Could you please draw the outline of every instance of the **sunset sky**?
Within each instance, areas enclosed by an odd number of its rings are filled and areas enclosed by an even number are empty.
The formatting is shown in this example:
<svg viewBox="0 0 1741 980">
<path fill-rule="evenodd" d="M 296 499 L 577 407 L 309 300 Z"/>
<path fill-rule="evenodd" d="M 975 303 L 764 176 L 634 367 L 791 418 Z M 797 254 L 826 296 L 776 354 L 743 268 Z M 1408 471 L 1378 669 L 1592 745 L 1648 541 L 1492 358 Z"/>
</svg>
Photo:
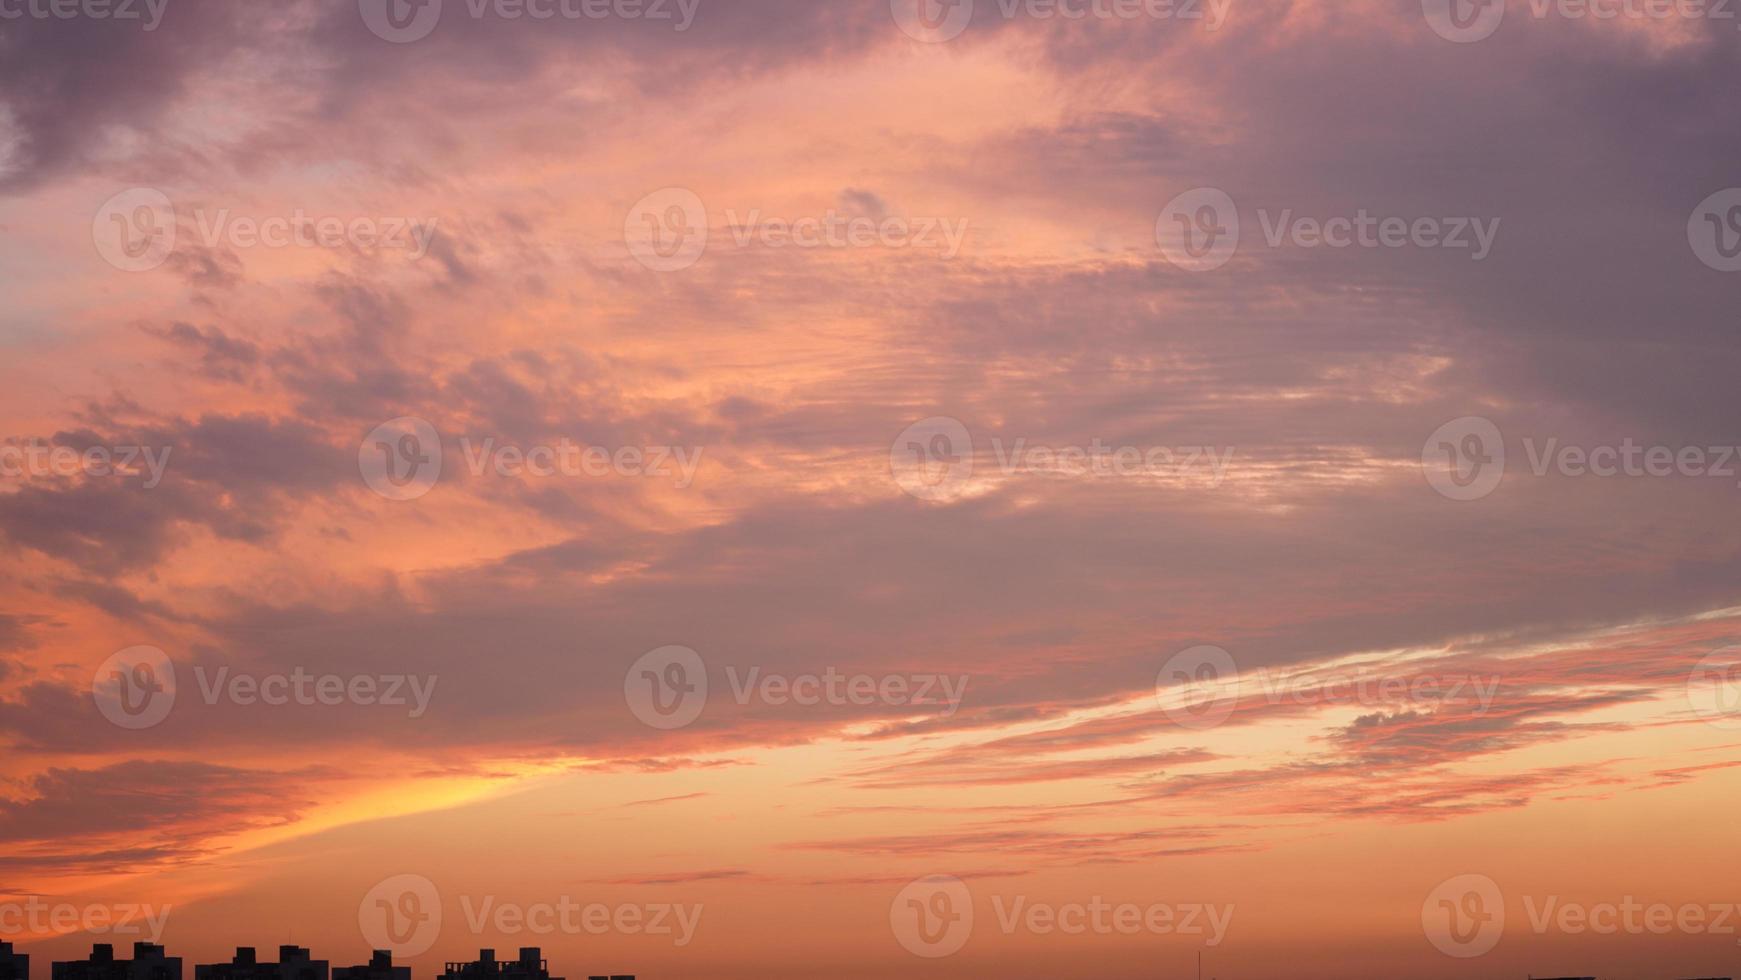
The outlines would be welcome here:
<svg viewBox="0 0 1741 980">
<path fill-rule="evenodd" d="M 160 941 L 191 965 L 295 942 L 344 967 L 390 945 L 427 980 L 447 961 L 541 945 L 555 974 L 710 980 L 1190 976 L 1261 977 L 1741 976 L 1741 338 L 1741 13 L 1598 0 L 1613 18 L 1535 0 L 555 0 L 0 0 L 0 939 L 48 964 L 153 937 L 91 922 L 129 908 L 163 913 Z M 1606 930 L 1580 926 L 1633 903 L 1672 915 Z M 605 915 L 542 928 L 564 903 Z"/>
</svg>

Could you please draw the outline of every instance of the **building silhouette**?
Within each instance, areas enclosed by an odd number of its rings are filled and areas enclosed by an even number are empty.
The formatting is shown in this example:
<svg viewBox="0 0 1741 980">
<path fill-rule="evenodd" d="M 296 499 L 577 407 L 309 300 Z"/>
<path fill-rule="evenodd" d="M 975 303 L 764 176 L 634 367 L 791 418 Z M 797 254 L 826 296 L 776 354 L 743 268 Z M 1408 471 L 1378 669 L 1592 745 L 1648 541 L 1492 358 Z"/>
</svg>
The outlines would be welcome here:
<svg viewBox="0 0 1741 980">
<path fill-rule="evenodd" d="M 411 967 L 394 965 L 391 951 L 375 950 L 368 964 L 329 970 L 329 961 L 313 959 L 309 949 L 285 944 L 278 948 L 278 962 L 260 962 L 255 947 L 238 947 L 230 963 L 195 965 L 193 980 L 413 980 Z M 163 945 L 136 941 L 131 960 L 117 960 L 112 944 L 95 944 L 88 959 L 51 963 L 51 980 L 183 980 L 183 959 L 166 956 Z M 563 980 L 552 975 L 539 947 L 521 947 L 517 960 L 497 961 L 494 949 L 483 949 L 475 962 L 449 962 L 438 980 Z M 29 980 L 30 956 L 15 952 L 10 942 L 0 942 L 0 980 Z M 636 980 L 633 975 L 591 975 L 587 980 Z"/>
<path fill-rule="evenodd" d="M 470 962 L 448 962 L 440 980 L 563 980 L 551 977 L 548 968 L 548 962 L 542 958 L 541 947 L 521 947 L 517 960 L 504 962 L 496 960 L 494 949 L 481 949 L 478 960 Z"/>
<path fill-rule="evenodd" d="M 183 980 L 182 958 L 165 956 L 164 946 L 145 942 L 135 942 L 132 960 L 116 960 L 112 944 L 95 944 L 91 955 L 87 960 L 56 962 L 51 963 L 51 980 Z"/>
<path fill-rule="evenodd" d="M 230 963 L 224 964 L 196 965 L 195 980 L 329 980 L 328 960 L 312 960 L 309 949 L 293 945 L 281 945 L 278 952 L 279 961 L 275 963 L 259 963 L 254 947 L 239 947 Z"/>
<path fill-rule="evenodd" d="M 26 954 L 14 952 L 13 944 L 9 942 L 0 942 L 0 980 L 29 980 L 29 967 L 30 957 Z"/>
<path fill-rule="evenodd" d="M 404 966 L 394 966 L 392 951 L 374 950 L 368 964 L 354 967 L 333 969 L 331 973 L 331 980 L 411 980 L 411 968 Z"/>
</svg>

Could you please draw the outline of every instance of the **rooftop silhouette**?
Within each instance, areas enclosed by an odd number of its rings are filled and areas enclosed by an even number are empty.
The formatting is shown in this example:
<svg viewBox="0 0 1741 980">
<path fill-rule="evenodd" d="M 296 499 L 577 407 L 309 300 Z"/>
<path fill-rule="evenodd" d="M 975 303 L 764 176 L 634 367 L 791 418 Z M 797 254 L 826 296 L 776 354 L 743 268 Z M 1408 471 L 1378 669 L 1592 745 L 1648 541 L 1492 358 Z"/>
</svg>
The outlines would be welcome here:
<svg viewBox="0 0 1741 980">
<path fill-rule="evenodd" d="M 287 944 L 278 948 L 278 962 L 259 962 L 255 947 L 239 947 L 229 963 L 196 965 L 193 980 L 413 980 L 411 967 L 394 965 L 392 952 L 375 949 L 368 964 L 330 969 L 328 960 L 315 960 L 307 948 Z M 183 980 L 182 958 L 166 956 L 162 945 L 140 942 L 134 944 L 133 960 L 117 960 L 112 944 L 96 944 L 86 960 L 52 962 L 52 980 Z M 539 947 L 520 948 L 518 959 L 498 962 L 493 949 L 482 949 L 476 961 L 448 962 L 440 980 L 563 980 L 552 975 Z M 0 980 L 29 980 L 29 955 L 14 952 L 12 944 L 0 942 Z M 590 975 L 588 980 L 636 980 L 633 975 Z"/>
<path fill-rule="evenodd" d="M 331 974 L 331 980 L 412 980 L 410 967 L 394 965 L 392 951 L 374 950 L 369 964 L 352 967 L 334 969 Z"/>
<path fill-rule="evenodd" d="M 112 944 L 95 944 L 91 955 L 87 960 L 54 962 L 51 966 L 52 980 L 183 980 L 182 958 L 166 956 L 163 946 L 145 942 L 135 942 L 132 960 L 116 960 Z"/>
<path fill-rule="evenodd" d="M 481 949 L 477 960 L 469 962 L 448 962 L 441 980 L 562 980 L 550 976 L 547 961 L 542 958 L 541 947 L 524 947 L 519 950 L 518 960 L 508 962 L 497 961 L 494 949 Z"/>
<path fill-rule="evenodd" d="M 253 947 L 239 947 L 232 961 L 226 964 L 199 965 L 195 967 L 195 980 L 329 980 L 328 962 L 324 960 L 313 960 L 308 949 L 292 945 L 279 946 L 279 963 L 260 963 Z"/>
<path fill-rule="evenodd" d="M 30 957 L 26 954 L 14 952 L 13 944 L 9 942 L 0 942 L 0 980 L 29 980 L 29 969 Z"/>
</svg>

